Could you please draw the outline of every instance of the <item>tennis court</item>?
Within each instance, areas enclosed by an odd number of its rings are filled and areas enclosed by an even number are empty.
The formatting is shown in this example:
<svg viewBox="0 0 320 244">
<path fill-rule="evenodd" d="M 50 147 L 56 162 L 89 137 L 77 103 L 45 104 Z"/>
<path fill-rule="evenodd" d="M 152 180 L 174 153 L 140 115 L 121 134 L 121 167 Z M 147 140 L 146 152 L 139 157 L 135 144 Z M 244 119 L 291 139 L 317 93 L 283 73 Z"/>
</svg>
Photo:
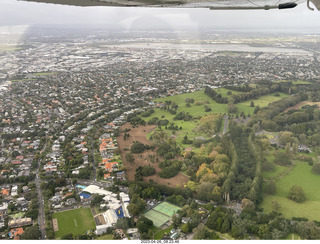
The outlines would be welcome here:
<svg viewBox="0 0 320 244">
<path fill-rule="evenodd" d="M 158 211 L 165 214 L 166 215 L 170 216 L 170 218 L 173 214 L 175 212 L 180 209 L 182 209 L 170 203 L 166 202 L 163 202 L 161 203 L 154 208 L 154 210 Z"/>
<path fill-rule="evenodd" d="M 154 226 L 159 227 L 160 227 L 170 220 L 174 212 L 175 212 L 181 208 L 167 202 L 163 202 L 161 203 L 152 209 L 148 211 L 144 214 L 145 217 L 153 221 Z"/>
</svg>

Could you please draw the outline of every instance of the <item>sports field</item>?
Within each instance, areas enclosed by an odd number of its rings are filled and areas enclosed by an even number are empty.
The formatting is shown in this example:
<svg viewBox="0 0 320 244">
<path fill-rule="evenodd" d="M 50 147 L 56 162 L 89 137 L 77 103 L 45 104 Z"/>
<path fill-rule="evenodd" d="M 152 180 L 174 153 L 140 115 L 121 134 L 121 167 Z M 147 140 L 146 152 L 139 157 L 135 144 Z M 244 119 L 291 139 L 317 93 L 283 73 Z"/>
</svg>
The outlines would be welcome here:
<svg viewBox="0 0 320 244">
<path fill-rule="evenodd" d="M 78 208 L 80 209 L 75 209 L 73 210 L 56 213 L 55 212 L 52 216 L 53 219 L 57 219 L 58 225 L 58 231 L 55 232 L 55 239 L 59 239 L 63 236 L 72 232 L 74 236 L 81 234 L 85 234 L 87 230 L 90 230 L 95 229 L 95 225 L 93 217 L 90 208 Z"/>
<path fill-rule="evenodd" d="M 174 213 L 175 212 L 181 208 L 167 202 L 163 202 L 161 203 L 152 209 L 148 211 L 144 214 L 145 217 L 153 221 L 154 226 L 159 227 L 160 227 L 168 221 L 169 221 Z"/>
</svg>

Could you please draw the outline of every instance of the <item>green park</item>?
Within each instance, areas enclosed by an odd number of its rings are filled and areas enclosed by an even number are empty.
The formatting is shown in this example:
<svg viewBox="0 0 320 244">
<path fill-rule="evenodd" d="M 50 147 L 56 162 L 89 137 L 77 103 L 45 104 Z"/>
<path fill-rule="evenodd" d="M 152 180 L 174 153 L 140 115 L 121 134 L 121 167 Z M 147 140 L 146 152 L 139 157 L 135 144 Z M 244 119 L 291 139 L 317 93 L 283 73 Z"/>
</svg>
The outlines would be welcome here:
<svg viewBox="0 0 320 244">
<path fill-rule="evenodd" d="M 90 208 L 78 208 L 80 209 L 68 210 L 70 211 L 57 212 L 52 215 L 52 219 L 57 219 L 58 225 L 58 231 L 55 232 L 55 238 L 58 239 L 63 239 L 64 236 L 71 233 L 75 236 L 79 235 L 84 234 L 88 231 L 95 229 L 95 224 Z"/>
</svg>

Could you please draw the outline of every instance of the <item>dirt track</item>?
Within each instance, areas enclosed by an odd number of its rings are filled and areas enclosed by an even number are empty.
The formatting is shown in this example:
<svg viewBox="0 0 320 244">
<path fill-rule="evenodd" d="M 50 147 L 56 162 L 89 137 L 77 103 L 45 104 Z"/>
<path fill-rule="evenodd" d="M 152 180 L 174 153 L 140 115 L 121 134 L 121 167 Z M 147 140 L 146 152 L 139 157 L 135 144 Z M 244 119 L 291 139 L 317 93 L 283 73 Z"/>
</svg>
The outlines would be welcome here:
<svg viewBox="0 0 320 244">
<path fill-rule="evenodd" d="M 123 137 L 124 133 L 121 133 L 117 139 L 118 144 L 120 151 L 122 160 L 127 170 L 126 173 L 127 177 L 130 181 L 134 180 L 135 170 L 138 166 L 152 165 L 156 170 L 156 174 L 148 177 L 144 177 L 144 179 L 147 183 L 151 179 L 156 183 L 173 187 L 179 186 L 182 187 L 188 182 L 188 177 L 180 172 L 174 177 L 169 179 L 165 179 L 161 178 L 158 174 L 161 170 L 156 161 L 157 157 L 160 163 L 162 160 L 162 158 L 156 155 L 156 149 L 152 150 L 148 150 L 141 154 L 133 154 L 135 159 L 133 163 L 126 162 L 125 155 L 131 151 L 125 149 L 130 149 L 134 141 L 138 141 L 144 144 L 151 146 L 152 142 L 147 139 L 147 134 L 153 131 L 157 126 L 151 125 L 141 126 L 134 128 L 128 123 L 127 123 L 121 127 L 121 131 L 124 131 L 126 128 L 131 130 L 127 132 L 130 136 L 125 141 Z M 149 155 L 154 155 L 154 163 L 151 162 Z"/>
</svg>

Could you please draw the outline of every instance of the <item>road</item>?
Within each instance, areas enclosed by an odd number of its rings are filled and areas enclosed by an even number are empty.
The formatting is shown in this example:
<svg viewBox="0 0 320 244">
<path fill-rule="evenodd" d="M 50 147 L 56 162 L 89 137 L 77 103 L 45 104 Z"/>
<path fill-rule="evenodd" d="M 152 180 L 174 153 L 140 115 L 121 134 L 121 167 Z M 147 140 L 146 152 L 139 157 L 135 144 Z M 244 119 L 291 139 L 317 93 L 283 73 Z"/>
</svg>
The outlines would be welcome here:
<svg viewBox="0 0 320 244">
<path fill-rule="evenodd" d="M 41 239 L 44 240 L 46 239 L 46 225 L 45 221 L 44 204 L 44 199 L 42 195 L 42 192 L 40 187 L 41 181 L 39 173 L 40 171 L 40 167 L 41 163 L 39 161 L 38 166 L 36 173 L 36 180 L 35 178 L 36 187 L 38 198 L 39 205 L 38 222 L 41 234 Z M 43 151 L 46 149 L 48 142 L 47 140 L 42 151 Z"/>
<path fill-rule="evenodd" d="M 36 178 L 37 176 L 35 183 L 36 183 L 36 187 L 38 196 L 39 207 L 38 222 L 41 234 L 41 239 L 44 240 L 46 239 L 46 231 L 45 227 L 46 227 L 44 209 L 44 201 L 41 190 L 40 185 L 41 181 L 39 175 L 39 168 L 37 171 Z"/>
<path fill-rule="evenodd" d="M 223 134 L 226 134 L 227 133 L 228 125 L 228 116 L 226 115 L 224 115 L 224 125 Z"/>
<path fill-rule="evenodd" d="M 96 167 L 94 157 L 95 159 L 94 155 L 95 157 L 94 152 L 94 148 L 93 144 L 94 142 L 92 137 L 91 140 L 91 151 L 93 159 L 92 166 L 93 166 L 93 170 L 92 179 L 95 180 L 96 180 Z"/>
</svg>

